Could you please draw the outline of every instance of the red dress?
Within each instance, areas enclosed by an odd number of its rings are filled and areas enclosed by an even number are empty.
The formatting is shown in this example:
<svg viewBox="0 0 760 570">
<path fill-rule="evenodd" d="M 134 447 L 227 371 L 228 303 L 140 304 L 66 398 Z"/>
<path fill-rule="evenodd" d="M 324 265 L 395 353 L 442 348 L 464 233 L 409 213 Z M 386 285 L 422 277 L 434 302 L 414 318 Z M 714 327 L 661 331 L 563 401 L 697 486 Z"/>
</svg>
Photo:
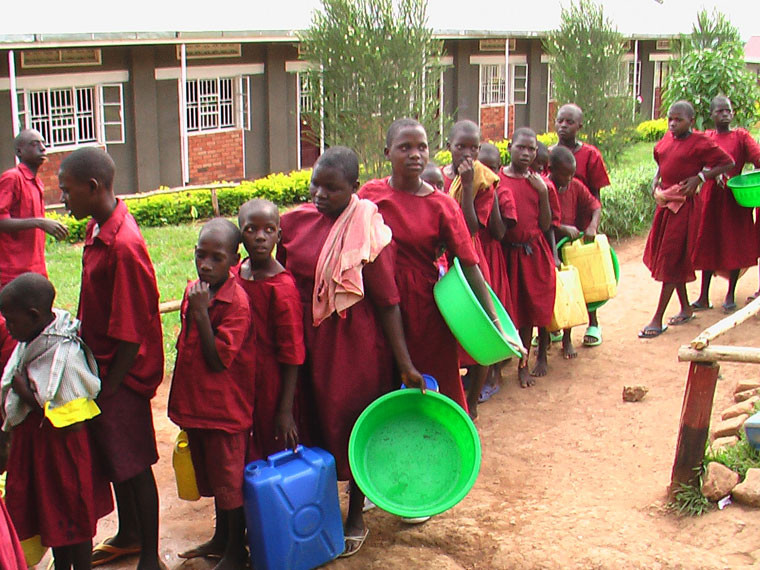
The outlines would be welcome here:
<svg viewBox="0 0 760 570">
<path fill-rule="evenodd" d="M 286 271 L 262 280 L 248 280 L 239 276 L 241 264 L 232 269 L 238 282 L 246 292 L 250 301 L 254 328 L 256 332 L 256 365 L 255 398 L 252 439 L 249 446 L 248 461 L 265 458 L 283 449 L 285 442 L 275 440 L 274 424 L 282 388 L 280 372 L 280 365 L 302 365 L 305 357 L 303 318 L 303 307 L 293 276 Z"/>
<path fill-rule="evenodd" d="M 397 387 L 394 377 L 392 354 L 384 336 L 375 306 L 384 307 L 398 304 L 400 298 L 394 281 L 393 249 L 387 246 L 373 262 L 365 265 L 362 272 L 366 297 L 349 308 L 343 319 L 334 313 L 317 327 L 313 326 L 312 300 L 317 260 L 335 219 L 319 213 L 312 204 L 306 204 L 284 214 L 281 219 L 282 239 L 277 251 L 278 260 L 293 274 L 303 307 L 305 341 L 307 356 L 300 375 L 299 394 L 299 413 L 301 421 L 301 438 L 306 445 L 319 445 L 335 456 L 339 480 L 350 479 L 348 459 L 348 442 L 351 430 L 361 412 L 377 398 Z"/>
<path fill-rule="evenodd" d="M 553 310 L 556 286 L 552 251 L 539 225 L 539 197 L 537 192 L 525 178 L 510 178 L 502 170 L 499 174 L 503 184 L 511 189 L 517 210 L 517 224 L 512 228 L 508 229 L 502 242 L 506 261 L 512 300 L 513 312 L 512 316 L 515 326 L 519 328 L 531 326 L 546 326 L 550 325 Z M 559 204 L 555 186 L 547 179 L 549 203 L 552 213 L 552 225 L 559 225 Z"/>
<path fill-rule="evenodd" d="M 738 205 L 731 190 L 720 186 L 711 180 L 706 182 L 701 192 L 703 207 L 694 256 L 695 269 L 729 271 L 755 265 L 759 252 L 753 218 L 753 209 Z M 704 132 L 733 158 L 736 166 L 726 175 L 731 178 L 741 173 L 745 163 L 753 163 L 760 168 L 760 146 L 745 129 L 735 129 L 725 133 L 719 133 L 713 130 Z"/>
<path fill-rule="evenodd" d="M 477 265 L 479 260 L 460 208 L 455 200 L 442 192 L 434 192 L 423 197 L 393 189 L 385 178 L 367 182 L 359 191 L 359 196 L 374 201 L 392 233 L 397 248 L 396 279 L 401 300 L 400 305 L 407 344 L 413 364 L 422 373 L 430 374 L 438 381 L 441 392 L 466 408 L 466 401 L 458 371 L 457 343 L 442 317 L 433 298 L 432 289 L 438 278 L 438 269 L 435 262 L 443 245 L 448 255 L 459 258 L 464 266 Z"/>
<path fill-rule="evenodd" d="M 576 178 L 573 178 L 564 192 L 558 192 L 558 196 L 560 208 L 562 225 L 572 225 L 582 232 L 586 229 L 591 220 L 594 210 L 602 208 L 599 200 L 593 196 L 585 184 Z"/>
<path fill-rule="evenodd" d="M 24 553 L 22 549 L 16 532 L 4 503 L 0 497 L 0 568 L 7 570 L 26 570 L 27 566 Z"/>
<path fill-rule="evenodd" d="M 573 152 L 576 162 L 576 171 L 574 176 L 584 183 L 594 197 L 600 198 L 600 189 L 611 184 L 608 175 L 601 153 L 596 147 L 587 143 L 582 143 L 581 148 Z"/>
<path fill-rule="evenodd" d="M 684 283 L 696 280 L 693 263 L 694 251 L 701 214 L 702 200 L 700 194 L 687 199 L 676 215 L 666 207 L 657 207 L 647 241 L 643 258 L 644 263 L 650 270 L 654 279 L 666 283 Z M 701 133 L 693 132 L 685 139 L 676 139 L 669 131 L 654 147 L 654 157 L 659 167 L 662 188 L 667 188 L 699 173 L 706 167 L 711 168 L 731 161 L 731 157 L 717 145 L 711 138 Z"/>
</svg>

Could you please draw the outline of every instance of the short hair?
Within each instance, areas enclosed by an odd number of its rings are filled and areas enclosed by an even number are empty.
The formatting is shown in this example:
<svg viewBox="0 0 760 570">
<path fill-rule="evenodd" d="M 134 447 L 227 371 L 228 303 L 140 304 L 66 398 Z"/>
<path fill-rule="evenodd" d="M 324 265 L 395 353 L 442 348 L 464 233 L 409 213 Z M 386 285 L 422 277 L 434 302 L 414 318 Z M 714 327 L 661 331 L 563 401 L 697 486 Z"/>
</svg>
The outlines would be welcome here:
<svg viewBox="0 0 760 570">
<path fill-rule="evenodd" d="M 455 136 L 461 133 L 474 136 L 480 139 L 480 134 L 481 132 L 479 126 L 474 122 L 470 120 L 462 120 L 455 123 L 450 130 L 448 140 L 453 141 Z"/>
<path fill-rule="evenodd" d="M 237 253 L 239 245 L 242 241 L 241 237 L 241 233 L 239 229 L 236 225 L 225 218 L 220 217 L 216 217 L 205 223 L 200 230 L 198 240 L 202 239 L 204 233 L 213 232 L 223 235 L 225 242 L 232 253 Z"/>
<path fill-rule="evenodd" d="M 386 147 L 390 148 L 394 139 L 397 136 L 398 132 L 404 128 L 411 127 L 421 127 L 424 131 L 424 126 L 417 120 L 408 117 L 406 118 L 401 118 L 394 121 L 388 128 L 386 136 Z"/>
<path fill-rule="evenodd" d="M 479 153 L 479 157 L 483 157 L 484 154 L 487 155 L 490 153 L 493 154 L 501 163 L 501 154 L 499 149 L 496 145 L 487 142 L 481 144 Z"/>
<path fill-rule="evenodd" d="M 570 166 L 575 168 L 576 164 L 575 158 L 571 150 L 566 147 L 561 145 L 556 145 L 549 154 L 549 159 L 551 168 L 555 168 L 559 166 Z"/>
<path fill-rule="evenodd" d="M 693 105 L 689 101 L 683 100 L 679 100 L 671 105 L 668 112 L 673 111 L 678 111 L 682 112 L 686 114 L 687 118 L 692 119 L 695 117 L 695 113 Z"/>
<path fill-rule="evenodd" d="M 549 160 L 550 156 L 549 148 L 545 144 L 540 141 L 537 141 L 537 151 L 536 155 L 537 157 L 541 156 L 546 157 L 547 160 Z"/>
<path fill-rule="evenodd" d="M 537 140 L 537 136 L 535 131 L 528 127 L 520 127 L 513 132 L 512 142 L 516 140 L 520 136 L 527 136 Z"/>
<path fill-rule="evenodd" d="M 731 105 L 730 97 L 721 94 L 714 97 L 710 104 L 709 111 L 712 113 L 719 103 L 724 101 Z"/>
<path fill-rule="evenodd" d="M 28 141 L 30 135 L 35 134 L 42 136 L 36 129 L 22 129 L 14 139 L 14 150 L 18 151 L 20 147 Z"/>
<path fill-rule="evenodd" d="M 582 122 L 583 118 L 583 112 L 580 106 L 574 103 L 568 103 L 561 106 L 557 113 L 557 116 L 564 109 L 568 109 L 572 111 L 577 114 L 579 122 Z"/>
<path fill-rule="evenodd" d="M 0 307 L 10 302 L 16 307 L 26 310 L 32 308 L 37 309 L 40 314 L 47 314 L 51 312 L 56 293 L 54 285 L 46 278 L 38 273 L 28 272 L 20 275 L 7 284 L 0 293 Z"/>
<path fill-rule="evenodd" d="M 60 168 L 80 182 L 85 182 L 92 178 L 96 179 L 102 186 L 109 190 L 113 189 L 113 183 L 115 172 L 115 163 L 108 153 L 101 149 L 96 147 L 85 147 L 74 151 L 62 161 Z"/>
<path fill-rule="evenodd" d="M 238 220 L 240 221 L 241 217 L 250 210 L 269 210 L 275 218 L 278 225 L 280 219 L 278 206 L 269 200 L 257 198 L 253 199 L 249 200 L 240 206 L 238 214 Z"/>
<path fill-rule="evenodd" d="M 314 170 L 321 166 L 335 168 L 341 171 L 346 181 L 353 185 L 358 181 L 359 173 L 359 166 L 358 157 L 352 149 L 344 146 L 335 146 L 327 149 L 318 159 L 314 166 Z"/>
</svg>

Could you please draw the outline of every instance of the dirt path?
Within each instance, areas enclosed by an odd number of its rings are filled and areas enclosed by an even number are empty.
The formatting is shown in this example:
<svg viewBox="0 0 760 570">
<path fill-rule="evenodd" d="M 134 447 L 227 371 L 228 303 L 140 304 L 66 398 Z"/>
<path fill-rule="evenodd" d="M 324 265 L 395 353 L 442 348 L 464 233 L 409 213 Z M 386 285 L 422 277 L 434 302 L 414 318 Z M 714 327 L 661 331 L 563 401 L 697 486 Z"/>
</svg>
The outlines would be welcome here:
<svg viewBox="0 0 760 570">
<path fill-rule="evenodd" d="M 353 558 L 333 563 L 332 568 L 530 569 L 535 568 L 742 568 L 760 564 L 760 512 L 733 505 L 698 519 L 679 519 L 665 511 L 665 489 L 669 482 L 687 367 L 676 359 L 677 347 L 691 340 L 699 331 L 723 317 L 719 309 L 707 312 L 682 327 L 673 327 L 657 340 L 640 341 L 635 334 L 650 319 L 659 291 L 640 260 L 644 240 L 639 238 L 616 245 L 621 264 L 620 295 L 600 311 L 605 344 L 593 349 L 580 348 L 577 360 L 564 363 L 557 344 L 550 353 L 549 375 L 530 390 L 519 389 L 514 368 L 505 375 L 505 388 L 480 410 L 478 425 L 484 448 L 481 474 L 471 494 L 455 508 L 418 527 L 407 527 L 391 515 L 375 509 L 366 518 L 371 531 L 364 549 Z M 180 565 L 175 553 L 211 535 L 213 509 L 210 499 L 190 504 L 176 499 L 171 464 L 171 443 L 177 430 L 165 417 L 167 385 L 162 386 L 154 405 L 161 457 L 156 470 L 161 494 L 161 554 L 171 568 L 204 569 L 212 567 L 201 560 Z M 732 401 L 730 395 L 738 379 L 758 376 L 760 369 L 751 365 L 723 365 L 715 402 L 716 415 Z M 725 336 L 725 344 L 760 346 L 760 320 L 754 319 Z M 621 394 L 624 383 L 643 383 L 651 388 L 641 403 L 623 404 Z M 757 287 L 757 273 L 753 269 L 740 282 L 736 296 L 740 302 Z M 717 279 L 711 300 L 719 308 L 727 282 Z M 100 522 L 99 540 L 114 530 L 114 515 Z M 134 568 L 135 560 L 103 568 Z M 580 342 L 582 331 L 576 330 L 573 338 Z M 677 312 L 675 299 L 668 314 Z M 698 285 L 689 288 L 695 299 Z"/>
</svg>

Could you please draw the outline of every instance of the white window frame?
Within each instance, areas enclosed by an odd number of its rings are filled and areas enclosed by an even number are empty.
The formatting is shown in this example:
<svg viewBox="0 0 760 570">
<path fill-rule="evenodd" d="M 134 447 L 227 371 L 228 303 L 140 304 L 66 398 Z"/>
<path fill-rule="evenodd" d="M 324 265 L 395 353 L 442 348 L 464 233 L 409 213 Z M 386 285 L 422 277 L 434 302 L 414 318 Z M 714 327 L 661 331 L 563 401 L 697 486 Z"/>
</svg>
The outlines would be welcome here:
<svg viewBox="0 0 760 570">
<path fill-rule="evenodd" d="M 243 129 L 251 130 L 251 111 L 250 78 L 246 76 L 226 77 L 203 77 L 186 80 L 186 121 L 188 136 Z M 201 93 L 201 89 L 206 89 L 206 93 Z M 204 125 L 204 119 L 209 122 Z"/>
<path fill-rule="evenodd" d="M 480 64 L 480 91 L 479 95 L 481 107 L 503 106 L 506 101 L 506 85 L 505 68 L 504 64 Z"/>
<path fill-rule="evenodd" d="M 123 85 L 119 83 L 115 84 L 103 84 L 98 86 L 100 118 L 100 135 L 99 140 L 107 144 L 121 144 L 125 142 L 125 137 L 124 116 Z M 118 94 L 118 102 L 109 101 L 103 90 L 116 90 Z M 110 137 L 108 127 L 118 127 L 118 137 Z M 118 115 L 118 120 L 109 119 L 107 111 L 112 108 Z"/>
<path fill-rule="evenodd" d="M 515 104 L 527 104 L 528 100 L 529 70 L 527 63 L 521 63 L 517 64 L 510 64 L 511 91 L 510 92 L 510 103 Z M 516 82 L 518 81 L 524 81 L 524 87 L 518 88 L 516 86 Z M 524 69 L 524 76 L 521 74 L 518 78 L 518 69 Z"/>
<path fill-rule="evenodd" d="M 98 112 L 99 103 L 95 86 L 78 86 L 70 87 L 23 90 L 23 111 L 19 111 L 19 117 L 23 116 L 25 128 L 34 128 L 40 131 L 44 138 L 47 146 L 52 149 L 80 146 L 99 142 L 98 137 Z M 68 94 L 70 111 L 54 113 L 54 98 L 58 98 Z M 33 115 L 33 99 L 38 99 L 44 102 L 45 106 L 44 114 Z M 78 103 L 83 100 L 77 96 L 81 93 L 89 93 L 89 109 Z M 73 135 L 63 140 L 56 134 L 71 130 Z M 67 125 L 62 122 L 67 119 Z"/>
</svg>

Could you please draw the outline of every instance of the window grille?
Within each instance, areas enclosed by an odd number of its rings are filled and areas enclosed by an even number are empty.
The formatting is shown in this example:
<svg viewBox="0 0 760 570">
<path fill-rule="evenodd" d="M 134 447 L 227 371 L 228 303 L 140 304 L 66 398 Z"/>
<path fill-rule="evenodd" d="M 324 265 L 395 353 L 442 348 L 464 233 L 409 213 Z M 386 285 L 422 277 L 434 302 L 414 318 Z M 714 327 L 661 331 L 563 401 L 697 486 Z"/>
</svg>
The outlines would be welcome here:
<svg viewBox="0 0 760 570">
<path fill-rule="evenodd" d="M 54 89 L 29 92 L 28 97 L 27 120 L 30 127 L 39 131 L 49 147 L 72 145 L 96 141 L 94 93 L 93 87 L 80 87 L 76 88 Z"/>
<path fill-rule="evenodd" d="M 206 79 L 188 80 L 186 84 L 187 124 L 188 132 L 207 131 L 235 127 L 233 78 L 216 78 L 214 79 Z"/>
<path fill-rule="evenodd" d="M 505 65 L 481 65 L 481 105 L 489 105 L 504 104 L 506 95 L 505 77 Z"/>
</svg>

